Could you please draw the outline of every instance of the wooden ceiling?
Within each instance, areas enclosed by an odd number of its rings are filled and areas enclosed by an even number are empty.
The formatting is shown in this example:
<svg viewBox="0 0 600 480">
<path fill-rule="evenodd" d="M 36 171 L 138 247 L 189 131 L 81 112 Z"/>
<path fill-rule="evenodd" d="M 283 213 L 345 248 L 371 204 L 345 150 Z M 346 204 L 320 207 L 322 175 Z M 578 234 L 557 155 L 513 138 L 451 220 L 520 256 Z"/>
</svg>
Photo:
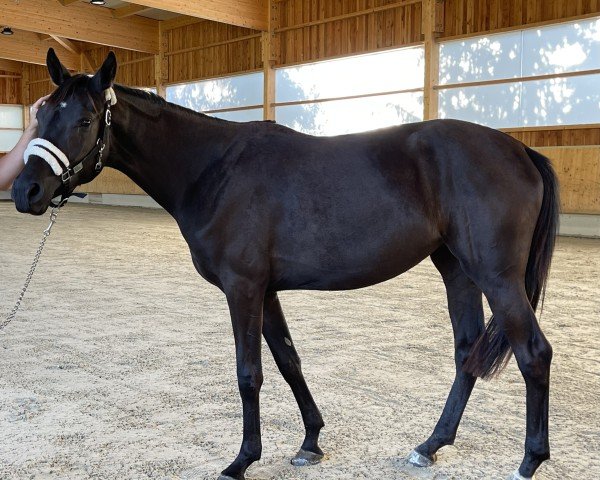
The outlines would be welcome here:
<svg viewBox="0 0 600 480">
<path fill-rule="evenodd" d="M 267 29 L 267 0 L 136 0 L 136 4 L 117 0 L 108 0 L 105 6 L 91 5 L 88 0 L 0 0 L 0 27 L 11 27 L 14 32 L 12 36 L 0 35 L 0 59 L 43 65 L 48 47 L 53 47 L 68 68 L 78 69 L 80 64 L 80 53 L 84 50 L 97 45 L 121 48 L 152 54 L 159 54 L 159 29 L 204 19 L 262 30 Z"/>
</svg>

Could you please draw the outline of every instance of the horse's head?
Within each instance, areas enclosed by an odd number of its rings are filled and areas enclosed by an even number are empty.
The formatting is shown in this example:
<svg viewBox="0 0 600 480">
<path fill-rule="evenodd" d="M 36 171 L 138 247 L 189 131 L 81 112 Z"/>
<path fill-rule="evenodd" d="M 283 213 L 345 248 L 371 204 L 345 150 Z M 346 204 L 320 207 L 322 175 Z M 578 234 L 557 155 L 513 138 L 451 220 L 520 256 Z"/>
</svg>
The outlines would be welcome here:
<svg viewBox="0 0 600 480">
<path fill-rule="evenodd" d="M 47 66 L 51 79 L 58 87 L 39 109 L 37 114 L 38 128 L 38 138 L 31 141 L 25 153 L 25 167 L 13 184 L 12 194 L 16 207 L 20 212 L 40 215 L 44 213 L 55 197 L 67 198 L 77 186 L 90 181 L 98 175 L 102 165 L 98 161 L 100 149 L 107 139 L 109 128 L 105 125 L 110 124 L 110 100 L 106 93 L 111 91 L 117 65 L 115 55 L 111 52 L 94 76 L 80 75 L 72 76 L 60 62 L 54 51 L 50 49 L 47 55 Z M 106 159 L 107 151 L 102 154 Z"/>
</svg>

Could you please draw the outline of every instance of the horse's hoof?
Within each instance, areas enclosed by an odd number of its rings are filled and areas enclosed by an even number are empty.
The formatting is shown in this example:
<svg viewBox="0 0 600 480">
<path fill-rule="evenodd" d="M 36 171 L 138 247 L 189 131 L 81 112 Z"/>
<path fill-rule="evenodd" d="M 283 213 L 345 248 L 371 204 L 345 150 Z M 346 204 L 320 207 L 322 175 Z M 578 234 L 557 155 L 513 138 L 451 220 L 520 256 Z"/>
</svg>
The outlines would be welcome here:
<svg viewBox="0 0 600 480">
<path fill-rule="evenodd" d="M 323 458 L 323 454 L 319 454 L 300 449 L 293 459 L 291 460 L 291 464 L 295 466 L 305 466 L 314 465 L 320 463 Z"/>
<path fill-rule="evenodd" d="M 508 480 L 534 480 L 535 478 L 535 476 L 531 477 L 525 477 L 520 474 L 518 469 L 508 477 Z"/>
<path fill-rule="evenodd" d="M 218 478 L 218 480 L 238 480 L 230 476 L 221 474 Z"/>
<path fill-rule="evenodd" d="M 419 453 L 415 450 L 413 450 L 406 459 L 411 464 L 418 467 L 429 467 L 433 465 L 437 459 L 436 453 L 435 455 L 434 453 L 431 459 Z"/>
</svg>

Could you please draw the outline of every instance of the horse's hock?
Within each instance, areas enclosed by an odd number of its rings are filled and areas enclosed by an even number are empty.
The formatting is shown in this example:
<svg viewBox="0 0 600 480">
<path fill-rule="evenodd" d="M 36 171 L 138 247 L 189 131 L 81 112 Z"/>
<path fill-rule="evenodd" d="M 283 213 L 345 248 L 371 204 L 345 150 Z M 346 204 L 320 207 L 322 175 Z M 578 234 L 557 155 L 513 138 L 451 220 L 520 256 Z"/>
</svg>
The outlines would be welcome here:
<svg viewBox="0 0 600 480">
<path fill-rule="evenodd" d="M 61 213 L 17 320 L 2 337 L 2 365 L 0 372 L 0 477 L 18 479 L 44 475 L 50 478 L 212 478 L 237 451 L 240 432 L 239 394 L 232 379 L 235 369 L 233 340 L 226 302 L 217 290 L 197 277 L 175 223 L 163 211 L 70 205 Z M 404 457 L 430 433 L 443 406 L 454 371 L 452 335 L 441 278 L 428 260 L 396 279 L 367 289 L 345 292 L 285 292 L 280 295 L 305 373 L 326 423 L 320 442 L 327 456 L 320 465 L 297 469 L 288 463 L 301 441 L 302 423 L 293 397 L 264 346 L 264 381 L 261 401 L 264 445 L 262 459 L 248 470 L 248 479 L 422 479 L 445 478 L 476 479 L 505 476 L 520 459 L 525 413 L 524 384 L 513 359 L 498 380 L 477 383 L 453 447 L 441 448 L 436 465 L 422 471 L 405 463 Z M 600 451 L 598 367 L 600 251 L 599 240 L 561 238 L 557 246 L 541 323 L 554 348 L 551 400 L 552 458 L 539 473 L 539 479 L 600 477 L 600 462 L 589 453 Z M 3 242 L 0 257 L 3 280 L 0 286 L 3 312 L 10 309 L 47 218 L 19 216 L 10 203 L 0 203 Z M 33 239 L 29 249 L 22 239 Z"/>
</svg>

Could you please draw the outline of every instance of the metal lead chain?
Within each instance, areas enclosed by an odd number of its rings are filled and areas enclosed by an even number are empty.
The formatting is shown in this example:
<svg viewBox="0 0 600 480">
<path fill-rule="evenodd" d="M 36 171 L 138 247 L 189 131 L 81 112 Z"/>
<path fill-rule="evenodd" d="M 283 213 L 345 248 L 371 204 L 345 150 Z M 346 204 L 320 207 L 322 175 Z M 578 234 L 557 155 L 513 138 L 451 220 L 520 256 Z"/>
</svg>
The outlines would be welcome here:
<svg viewBox="0 0 600 480">
<path fill-rule="evenodd" d="M 62 205 L 55 207 L 51 210 L 50 218 L 50 222 L 48 226 L 44 231 L 40 244 L 36 252 L 30 269 L 28 273 L 22 289 L 15 305 L 12 310 L 2 322 L 0 322 L 0 332 L 14 319 L 20 307 L 22 301 L 35 271 L 44 247 L 46 241 L 51 232 L 53 226 L 56 220 L 59 210 Z"/>
</svg>

